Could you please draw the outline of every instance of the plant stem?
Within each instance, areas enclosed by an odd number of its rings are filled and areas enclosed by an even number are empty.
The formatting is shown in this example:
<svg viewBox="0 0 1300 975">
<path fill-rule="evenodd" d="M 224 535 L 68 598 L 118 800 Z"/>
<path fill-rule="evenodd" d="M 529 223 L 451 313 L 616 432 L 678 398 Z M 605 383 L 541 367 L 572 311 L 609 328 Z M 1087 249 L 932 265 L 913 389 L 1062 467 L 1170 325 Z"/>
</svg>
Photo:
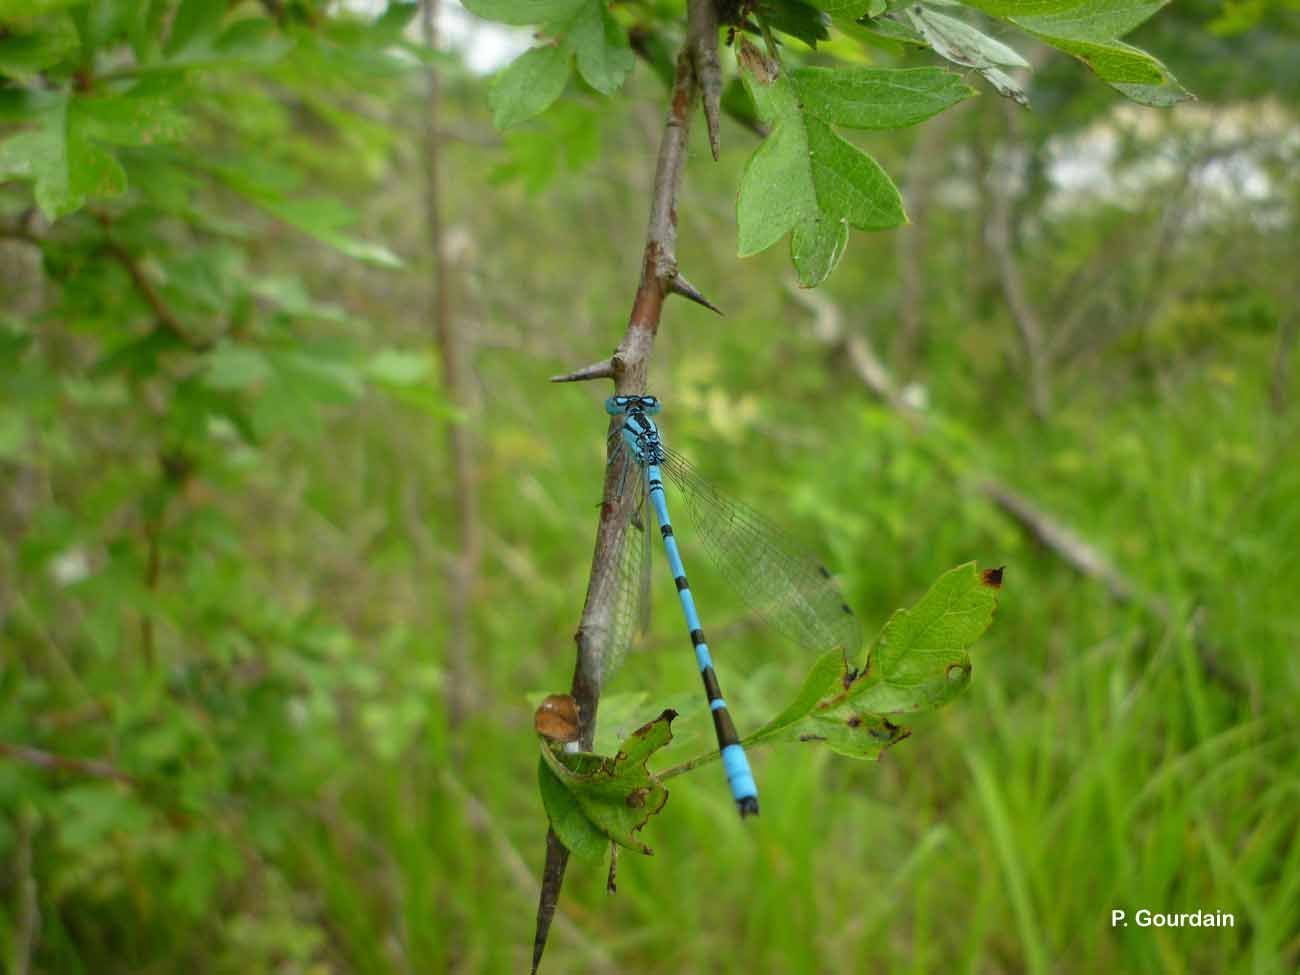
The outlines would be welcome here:
<svg viewBox="0 0 1300 975">
<path fill-rule="evenodd" d="M 700 16 L 695 7 L 715 0 L 688 0 L 687 37 L 678 56 L 673 87 L 658 154 L 640 280 L 623 337 L 605 369 L 587 366 L 561 379 L 613 378 L 616 395 L 645 392 L 649 363 L 664 304 L 678 276 L 676 252 L 677 196 L 687 156 L 687 144 L 692 114 L 700 89 L 693 55 L 710 41 L 695 34 L 711 23 L 716 46 L 717 17 Z M 579 748 L 592 750 L 601 685 L 601 663 L 613 626 L 614 596 L 617 590 L 619 528 L 614 504 L 604 503 L 601 507 L 587 593 L 575 640 L 577 651 L 571 691 L 579 711 Z M 546 859 L 538 907 L 531 972 L 537 973 L 563 882 L 569 854 L 553 831 L 548 830 Z M 615 495 L 615 465 L 606 465 L 602 497 L 609 498 Z M 611 418 L 607 435 L 613 435 L 616 418 Z"/>
</svg>

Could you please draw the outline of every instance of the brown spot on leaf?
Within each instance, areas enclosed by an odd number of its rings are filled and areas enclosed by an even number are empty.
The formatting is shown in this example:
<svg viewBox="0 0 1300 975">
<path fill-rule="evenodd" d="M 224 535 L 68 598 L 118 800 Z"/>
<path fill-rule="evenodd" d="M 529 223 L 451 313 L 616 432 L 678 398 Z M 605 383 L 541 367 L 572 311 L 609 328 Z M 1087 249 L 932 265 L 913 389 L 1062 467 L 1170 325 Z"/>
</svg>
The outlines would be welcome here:
<svg viewBox="0 0 1300 975">
<path fill-rule="evenodd" d="M 847 725 L 851 728 L 858 728 L 862 723 L 862 718 L 857 715 L 852 715 L 847 720 Z"/>
<path fill-rule="evenodd" d="M 670 708 L 664 710 L 656 719 L 640 727 L 633 732 L 633 736 L 638 738 L 643 737 L 651 733 L 661 720 L 670 724 L 679 714 L 674 710 Z"/>
<path fill-rule="evenodd" d="M 578 707 L 575 699 L 569 695 L 554 694 L 548 696 L 537 709 L 535 713 L 535 728 L 538 734 L 551 741 L 566 742 L 576 741 L 579 737 L 578 718 Z"/>
<path fill-rule="evenodd" d="M 1001 588 L 1005 566 L 1000 566 L 995 568 L 985 569 L 980 574 L 980 579 L 983 585 L 996 589 Z"/>
<path fill-rule="evenodd" d="M 747 72 L 759 83 L 765 85 L 771 84 L 779 76 L 780 68 L 779 64 L 768 57 L 756 46 L 746 39 L 742 39 L 737 55 L 742 70 Z"/>
</svg>

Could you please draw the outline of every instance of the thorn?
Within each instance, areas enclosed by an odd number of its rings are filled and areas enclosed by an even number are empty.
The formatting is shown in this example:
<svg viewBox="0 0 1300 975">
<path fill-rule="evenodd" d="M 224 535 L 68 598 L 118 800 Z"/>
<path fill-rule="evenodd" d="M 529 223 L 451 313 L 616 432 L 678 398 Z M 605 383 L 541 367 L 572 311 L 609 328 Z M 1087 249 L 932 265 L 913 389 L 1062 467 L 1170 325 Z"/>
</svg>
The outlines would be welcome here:
<svg viewBox="0 0 1300 975">
<path fill-rule="evenodd" d="M 721 84 L 719 79 L 710 84 L 702 84 L 702 100 L 712 157 L 715 162 L 720 161 L 720 112 Z"/>
<path fill-rule="evenodd" d="M 668 289 L 671 293 L 679 295 L 713 311 L 720 316 L 725 317 L 723 312 L 711 302 L 697 289 L 686 280 L 681 274 L 677 273 L 669 282 Z"/>
<path fill-rule="evenodd" d="M 717 49 L 719 32 L 717 5 L 711 0 L 695 0 L 688 4 L 688 36 L 692 38 L 691 59 L 696 81 L 700 88 L 712 156 L 716 163 L 720 157 L 720 126 L 722 82 L 722 71 Z"/>
<path fill-rule="evenodd" d="M 558 375 L 551 377 L 550 382 L 571 382 L 588 381 L 607 378 L 611 379 L 615 377 L 615 372 L 612 360 L 602 360 L 579 369 L 568 374 Z"/>
</svg>

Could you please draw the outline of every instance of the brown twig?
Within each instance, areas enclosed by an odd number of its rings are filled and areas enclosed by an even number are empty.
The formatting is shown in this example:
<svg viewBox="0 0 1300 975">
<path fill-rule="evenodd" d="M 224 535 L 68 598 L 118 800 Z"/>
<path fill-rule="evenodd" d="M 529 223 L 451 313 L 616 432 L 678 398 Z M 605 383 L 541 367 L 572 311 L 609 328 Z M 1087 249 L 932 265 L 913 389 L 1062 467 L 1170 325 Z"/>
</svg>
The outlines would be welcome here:
<svg viewBox="0 0 1300 975">
<path fill-rule="evenodd" d="M 655 48 L 663 42 L 660 36 L 654 33 L 651 28 L 641 25 L 631 29 L 628 35 L 629 43 L 634 53 L 653 69 L 670 88 L 673 81 L 673 73 L 669 70 L 661 71 L 661 63 L 657 57 Z M 732 108 L 721 104 L 719 91 L 719 108 L 736 122 L 754 135 L 761 139 L 767 136 L 769 130 L 751 115 L 739 113 Z M 713 50 L 716 59 L 716 41 Z M 720 72 L 718 77 L 720 85 Z"/>
<path fill-rule="evenodd" d="M 455 526 L 451 541 L 455 553 L 448 566 L 446 609 L 447 616 L 448 678 L 446 688 L 449 726 L 455 731 L 472 709 L 475 695 L 473 675 L 474 637 L 470 615 L 481 552 L 474 444 L 471 425 L 461 417 L 470 411 L 472 397 L 468 384 L 464 337 L 458 328 L 451 301 L 451 269 L 447 257 L 443 231 L 439 144 L 441 80 L 435 63 L 427 68 L 427 100 L 425 142 L 425 198 L 427 231 L 432 260 L 433 301 L 430 316 L 442 366 L 442 377 L 446 394 L 459 415 L 445 424 L 453 478 L 452 516 Z M 421 22 L 424 45 L 434 51 L 438 42 L 437 24 L 439 0 L 422 0 Z"/>
<path fill-rule="evenodd" d="M 910 225 L 898 228 L 895 239 L 899 282 L 899 329 L 892 347 L 891 362 L 896 373 L 905 379 L 911 374 L 925 340 L 925 276 L 923 266 L 931 207 L 936 186 L 943 171 L 944 146 L 955 122 L 964 108 L 964 103 L 944 112 L 921 128 L 907 163 L 905 191 L 906 207 Z"/>
<path fill-rule="evenodd" d="M 634 297 L 627 328 L 606 369 L 598 365 L 585 367 L 560 378 L 613 378 L 616 394 L 644 393 L 651 354 L 665 300 L 679 278 L 676 253 L 677 216 L 676 202 L 687 155 L 687 142 L 694 105 L 700 90 L 693 55 L 706 40 L 695 34 L 711 21 L 695 9 L 702 4 L 712 4 L 715 0 L 688 0 L 688 36 L 677 59 L 674 82 L 658 153 L 640 282 Z M 619 529 L 614 505 L 606 503 L 601 506 L 588 589 L 575 640 L 578 649 L 571 690 L 579 709 L 579 748 L 592 749 L 601 687 L 601 660 L 613 628 L 613 595 L 617 586 Z M 564 879 L 569 854 L 552 829 L 548 830 L 546 859 L 539 899 L 532 965 L 534 974 L 539 966 Z M 617 469 L 607 464 L 602 498 L 615 496 Z M 716 12 L 712 21 L 716 45 Z M 608 433 L 614 434 L 613 417 Z"/>
<path fill-rule="evenodd" d="M 38 767 L 54 771 L 66 772 L 115 781 L 130 785 L 139 785 L 138 781 L 134 777 L 110 764 L 99 760 L 70 757 L 19 744 L 0 742 L 0 757 L 7 757 Z"/>
<path fill-rule="evenodd" d="M 13 859 L 13 873 L 12 882 L 17 904 L 15 929 L 11 938 L 10 971 L 15 975 L 28 975 L 39 934 L 41 918 L 37 885 L 33 869 L 33 839 L 37 824 L 36 814 L 28 807 L 20 811 L 17 817 L 17 834 Z"/>
<path fill-rule="evenodd" d="M 185 344 L 196 350 L 201 351 L 210 347 L 211 343 L 192 336 L 176 314 L 165 301 L 134 255 L 117 241 L 110 237 L 105 240 L 104 248 L 126 271 L 135 289 L 150 309 L 158 325 L 168 331 Z"/>
</svg>

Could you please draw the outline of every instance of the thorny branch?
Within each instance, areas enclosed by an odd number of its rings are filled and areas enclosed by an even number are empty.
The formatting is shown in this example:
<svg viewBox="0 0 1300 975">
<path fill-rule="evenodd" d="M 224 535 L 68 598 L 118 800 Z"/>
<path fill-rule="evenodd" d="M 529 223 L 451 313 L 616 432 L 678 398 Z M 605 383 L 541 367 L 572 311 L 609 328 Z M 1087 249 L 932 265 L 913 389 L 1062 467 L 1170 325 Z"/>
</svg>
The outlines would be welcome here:
<svg viewBox="0 0 1300 975">
<path fill-rule="evenodd" d="M 713 0 L 688 0 L 687 37 L 676 61 L 675 76 L 658 155 L 641 274 L 624 336 L 610 359 L 554 378 L 556 382 L 612 378 L 616 394 L 644 393 L 651 353 L 667 295 L 680 294 L 713 309 L 712 304 L 679 274 L 676 255 L 677 197 L 686 160 L 691 117 L 696 99 L 703 92 L 712 142 L 716 137 L 717 104 L 709 93 L 717 80 L 718 15 Z M 575 638 L 577 653 L 571 692 L 579 707 L 579 747 L 589 751 L 593 746 L 601 680 L 600 661 L 612 628 L 612 601 L 608 596 L 615 591 L 618 527 L 613 506 L 602 503 L 586 599 Z M 532 967 L 537 972 L 563 883 L 569 854 L 553 831 L 548 831 L 546 860 L 539 899 Z M 616 472 L 611 465 L 606 472 L 602 497 L 612 497 Z"/>
</svg>

